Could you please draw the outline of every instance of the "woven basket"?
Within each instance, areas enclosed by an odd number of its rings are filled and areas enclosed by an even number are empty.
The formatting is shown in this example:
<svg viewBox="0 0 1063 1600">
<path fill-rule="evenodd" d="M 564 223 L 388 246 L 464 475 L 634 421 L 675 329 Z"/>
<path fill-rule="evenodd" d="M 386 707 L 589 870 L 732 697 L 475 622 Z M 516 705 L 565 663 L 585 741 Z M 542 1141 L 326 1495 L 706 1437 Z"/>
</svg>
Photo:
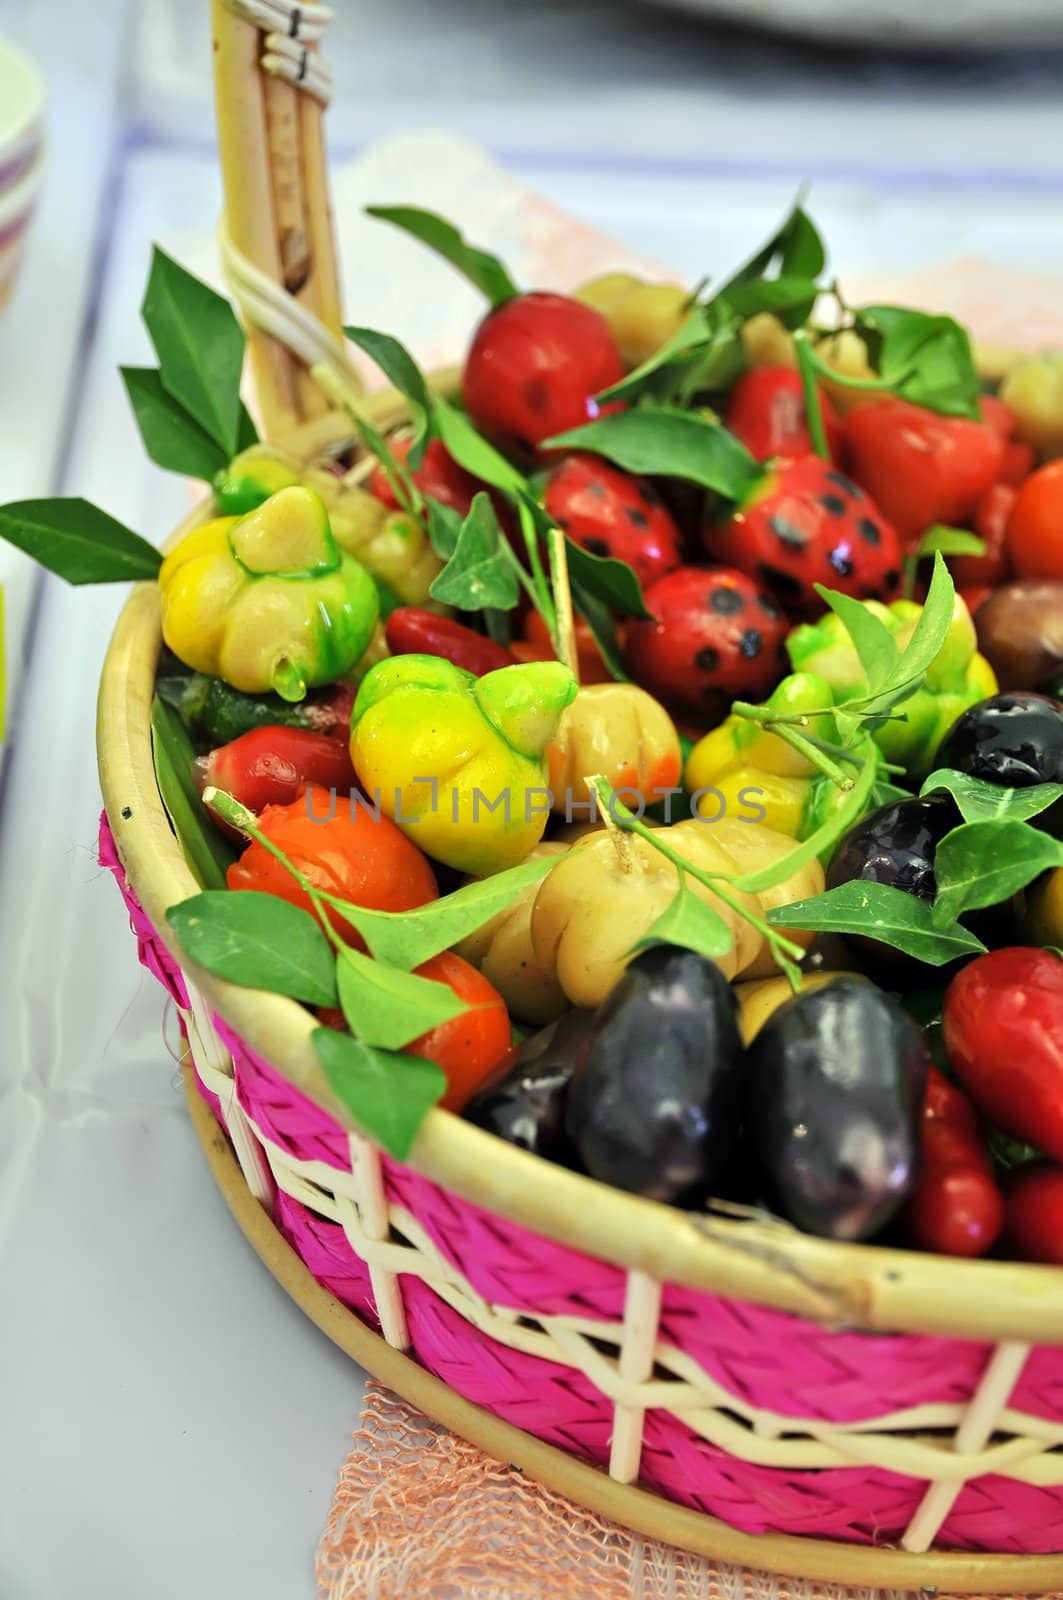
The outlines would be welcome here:
<svg viewBox="0 0 1063 1600">
<path fill-rule="evenodd" d="M 164 912 L 198 888 L 174 837 L 154 779 L 149 716 L 161 635 L 158 587 L 141 584 L 121 614 L 103 670 L 97 727 L 104 806 L 100 851 L 124 893 L 142 958 L 177 1004 L 187 1038 L 194 1120 L 230 1205 L 267 1264 L 316 1321 L 365 1366 L 447 1425 L 589 1506 L 656 1538 L 764 1569 L 857 1584 L 961 1591 L 1063 1593 L 1063 1272 L 1048 1267 L 961 1261 L 812 1239 L 782 1226 L 684 1214 L 542 1162 L 441 1110 L 431 1111 L 405 1166 L 374 1148 L 330 1092 L 309 1041 L 315 1020 L 296 1003 L 222 983 L 178 955 Z M 214 43 L 227 211 L 222 253 L 247 323 L 259 407 L 270 435 L 310 457 L 349 438 L 348 420 L 330 409 L 311 373 L 385 429 L 403 420 L 403 404 L 392 392 L 364 400 L 343 351 L 320 122 L 328 81 L 315 51 L 323 11 L 275 0 L 215 0 Z"/>
</svg>

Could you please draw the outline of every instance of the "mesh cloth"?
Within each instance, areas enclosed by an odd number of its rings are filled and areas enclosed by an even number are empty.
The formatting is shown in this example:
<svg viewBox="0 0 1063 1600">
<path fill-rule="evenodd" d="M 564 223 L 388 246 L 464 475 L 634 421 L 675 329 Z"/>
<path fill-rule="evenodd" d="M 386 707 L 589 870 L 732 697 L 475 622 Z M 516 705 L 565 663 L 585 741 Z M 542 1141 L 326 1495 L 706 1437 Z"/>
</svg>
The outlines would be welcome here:
<svg viewBox="0 0 1063 1600">
<path fill-rule="evenodd" d="M 317 1558 L 317 1600 L 918 1600 L 907 1592 L 890 1589 L 855 1590 L 756 1573 L 718 1564 L 633 1535 L 500 1463 L 429 1420 L 380 1385 L 370 1382 L 352 1449 L 343 1468 Z"/>
</svg>

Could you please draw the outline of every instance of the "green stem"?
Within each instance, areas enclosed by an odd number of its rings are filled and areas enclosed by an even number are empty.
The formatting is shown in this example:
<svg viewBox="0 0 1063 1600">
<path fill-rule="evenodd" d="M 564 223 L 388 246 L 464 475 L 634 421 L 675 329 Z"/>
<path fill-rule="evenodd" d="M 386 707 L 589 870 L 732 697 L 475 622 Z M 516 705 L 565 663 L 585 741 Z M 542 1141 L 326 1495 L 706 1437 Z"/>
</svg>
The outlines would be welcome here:
<svg viewBox="0 0 1063 1600">
<path fill-rule="evenodd" d="M 763 726 L 790 725 L 797 727 L 807 727 L 813 718 L 832 714 L 836 708 L 833 705 L 806 712 L 795 713 L 773 711 L 770 707 L 741 701 L 733 701 L 731 709 L 734 714 L 744 719 L 754 721 Z"/>
<path fill-rule="evenodd" d="M 804 949 L 781 935 L 762 918 L 751 912 L 728 888 L 732 875 L 708 873 L 693 865 L 661 837 L 662 830 L 650 829 L 617 800 L 611 787 L 603 776 L 589 776 L 585 781 L 603 803 L 606 813 L 616 825 L 641 837 L 676 868 L 681 880 L 684 873 L 708 889 L 763 937 L 773 953 L 780 953 L 790 961 L 800 961 L 804 954 Z"/>
<path fill-rule="evenodd" d="M 827 440 L 813 354 L 806 335 L 799 329 L 793 336 L 793 340 L 802 387 L 805 410 L 813 449 L 824 461 L 831 461 L 830 452 Z"/>
<path fill-rule="evenodd" d="M 539 551 L 537 533 L 531 512 L 521 500 L 517 506 L 521 529 L 535 586 L 534 602 L 548 628 L 551 638 L 555 636 L 557 624 L 556 613 L 549 584 Z"/>
</svg>

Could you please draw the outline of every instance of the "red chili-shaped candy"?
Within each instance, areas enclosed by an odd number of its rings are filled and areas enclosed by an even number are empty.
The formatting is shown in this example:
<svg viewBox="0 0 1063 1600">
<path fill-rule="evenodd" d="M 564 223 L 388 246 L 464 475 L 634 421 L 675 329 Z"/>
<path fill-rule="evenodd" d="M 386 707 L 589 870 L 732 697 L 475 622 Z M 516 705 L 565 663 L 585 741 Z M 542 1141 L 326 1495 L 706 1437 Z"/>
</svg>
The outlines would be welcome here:
<svg viewBox="0 0 1063 1600">
<path fill-rule="evenodd" d="M 946 1255 L 976 1257 L 988 1251 L 1000 1235 L 1004 1221 L 1004 1204 L 974 1111 L 968 1098 L 937 1069 L 931 1065 L 922 1128 L 922 1169 L 905 1211 L 905 1226 L 913 1242 L 926 1250 Z"/>
<path fill-rule="evenodd" d="M 1049 951 L 1027 947 L 1008 947 L 979 956 L 958 973 L 947 989 L 943 1014 L 944 1037 L 949 1058 L 960 1081 L 978 1109 L 1005 1132 L 1041 1148 L 1056 1159 L 1063 1162 L 1063 961 Z"/>
<path fill-rule="evenodd" d="M 385 624 L 385 634 L 389 650 L 393 655 L 424 654 L 439 656 L 479 677 L 499 668 L 516 664 L 516 657 L 505 647 L 450 618 L 417 607 L 399 607 L 390 614 Z"/>
<path fill-rule="evenodd" d="M 901 560 L 896 532 L 867 495 L 848 478 L 814 454 L 774 463 L 727 521 L 705 530 L 704 541 L 711 557 L 754 577 L 792 617 L 818 616 L 825 608 L 813 585 L 823 584 L 859 599 L 890 600 L 899 584 Z"/>
<path fill-rule="evenodd" d="M 776 457 L 793 457 L 812 453 L 813 445 L 808 423 L 800 374 L 793 368 L 776 365 L 754 367 L 737 381 L 729 397 L 724 419 L 727 428 L 739 438 L 756 459 L 763 461 Z M 828 446 L 833 462 L 841 459 L 842 430 L 829 397 L 820 391 L 820 404 Z"/>
<path fill-rule="evenodd" d="M 732 698 L 764 698 L 785 671 L 784 639 L 788 626 L 775 599 L 743 573 L 725 567 L 701 568 L 681 566 L 646 589 L 645 600 L 655 619 L 629 622 L 623 658 L 635 681 L 662 700 L 703 714 L 720 715 Z"/>
<path fill-rule="evenodd" d="M 566 458 L 551 472 L 544 494 L 544 505 L 553 518 L 578 545 L 595 555 L 619 559 L 632 566 L 644 588 L 681 563 L 681 532 L 652 484 L 591 455 L 576 454 Z"/>
<path fill-rule="evenodd" d="M 1019 1168 L 1009 1184 L 1006 1205 L 1006 1242 L 1022 1260 L 1063 1266 L 1063 1168 L 1052 1163 L 1038 1161 Z"/>
<path fill-rule="evenodd" d="M 464 401 L 475 424 L 502 447 L 526 459 L 535 455 L 539 442 L 620 406 L 599 406 L 593 397 L 624 377 L 623 364 L 607 322 L 596 310 L 559 294 L 536 292 L 512 298 L 490 311 L 477 328 L 466 362 L 462 385 Z"/>
<path fill-rule="evenodd" d="M 973 521 L 973 530 L 986 546 L 985 554 L 953 557 L 949 559 L 950 571 L 957 586 L 994 586 L 1007 581 L 1013 571 L 1006 540 L 1008 522 L 1018 491 L 1005 483 L 997 483 L 990 488 L 978 503 Z"/>
<path fill-rule="evenodd" d="M 268 805 L 289 805 L 308 784 L 348 795 L 356 781 L 347 743 L 347 728 L 340 739 L 295 727 L 266 725 L 253 729 L 195 761 L 195 774 L 201 790 L 209 786 L 225 791 L 257 815 Z"/>
</svg>

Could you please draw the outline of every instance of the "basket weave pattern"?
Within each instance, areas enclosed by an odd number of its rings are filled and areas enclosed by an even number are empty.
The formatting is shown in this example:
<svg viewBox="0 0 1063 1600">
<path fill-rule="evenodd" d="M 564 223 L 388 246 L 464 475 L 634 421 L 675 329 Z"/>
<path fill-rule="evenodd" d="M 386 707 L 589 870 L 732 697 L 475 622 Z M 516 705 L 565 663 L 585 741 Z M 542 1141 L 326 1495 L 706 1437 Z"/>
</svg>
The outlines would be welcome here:
<svg viewBox="0 0 1063 1600">
<path fill-rule="evenodd" d="M 142 960 L 178 1006 L 201 1086 L 232 1141 L 249 1185 L 316 1278 L 351 1309 L 468 1399 L 570 1453 L 607 1467 L 619 1428 L 638 1431 L 638 1480 L 678 1503 L 710 1513 L 745 1531 L 808 1534 L 857 1543 L 896 1542 L 911 1523 L 930 1481 L 961 1486 L 935 1542 L 940 1549 L 1053 1552 L 1063 1544 L 1063 1346 L 1033 1348 L 984 1449 L 961 1455 L 952 1440 L 995 1352 L 988 1342 L 840 1331 L 776 1310 L 665 1283 L 650 1362 L 635 1378 L 625 1368 L 625 1304 L 635 1275 L 490 1214 L 349 1136 L 217 1018 L 211 1019 L 129 889 L 104 819 L 99 856 L 120 882 Z"/>
</svg>

